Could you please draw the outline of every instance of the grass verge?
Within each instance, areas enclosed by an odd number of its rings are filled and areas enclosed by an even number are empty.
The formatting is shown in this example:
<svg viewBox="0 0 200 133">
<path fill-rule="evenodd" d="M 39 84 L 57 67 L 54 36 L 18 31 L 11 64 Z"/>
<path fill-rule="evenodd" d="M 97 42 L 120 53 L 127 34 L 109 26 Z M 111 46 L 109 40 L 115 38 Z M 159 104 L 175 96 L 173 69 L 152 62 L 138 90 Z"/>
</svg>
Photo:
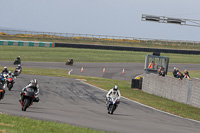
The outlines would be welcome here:
<svg viewBox="0 0 200 133">
<path fill-rule="evenodd" d="M 102 131 L 97 131 L 92 129 L 79 127 L 66 124 L 62 123 L 47 121 L 36 120 L 28 118 L 22 117 L 12 116 L 5 114 L 0 114 L 0 133 L 105 133 Z"/>
<path fill-rule="evenodd" d="M 66 48 L 52 48 L 32 47 L 12 46 L 0 46 L 0 60 L 5 61 L 14 61 L 15 58 L 20 55 L 23 63 L 23 61 L 40 62 L 64 62 L 67 60 L 65 59 L 73 58 L 75 62 L 93 62 L 91 63 L 100 62 L 106 62 L 115 63 L 113 62 L 120 63 L 118 62 L 125 63 L 144 63 L 146 54 L 151 54 L 153 53 L 144 52 L 124 51 L 106 50 L 86 49 Z M 166 56 L 170 58 L 170 63 L 185 63 L 196 64 L 200 64 L 200 55 L 191 55 L 177 54 L 161 53 L 161 56 Z"/>
<path fill-rule="evenodd" d="M 23 74 L 29 74 L 42 75 L 60 77 L 72 78 L 83 79 L 88 83 L 106 90 L 108 90 L 113 87 L 114 84 L 118 85 L 123 96 L 133 100 L 141 103 L 155 108 L 164 111 L 177 115 L 184 117 L 189 118 L 200 121 L 200 108 L 198 108 L 188 105 L 172 101 L 165 98 L 161 98 L 161 97 L 149 94 L 139 90 L 133 89 L 131 89 L 131 85 L 129 81 L 124 81 L 109 79 L 102 78 L 90 77 L 74 75 L 67 75 L 68 71 L 64 70 L 48 69 L 28 68 L 23 68 Z M 197 74 L 197 72 L 200 73 L 200 71 L 191 71 L 190 74 L 191 77 L 194 77 L 194 74 L 198 79 L 200 76 L 200 74 Z M 15 69 L 13 68 L 7 68 L 10 69 Z"/>
</svg>

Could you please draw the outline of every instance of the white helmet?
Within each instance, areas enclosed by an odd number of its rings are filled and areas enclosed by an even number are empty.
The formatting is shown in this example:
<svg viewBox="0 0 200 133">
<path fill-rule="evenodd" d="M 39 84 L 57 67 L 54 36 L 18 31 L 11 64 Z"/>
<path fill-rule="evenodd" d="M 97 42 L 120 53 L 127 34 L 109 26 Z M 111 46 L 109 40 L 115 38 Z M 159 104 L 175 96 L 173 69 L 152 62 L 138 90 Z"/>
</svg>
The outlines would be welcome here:
<svg viewBox="0 0 200 133">
<path fill-rule="evenodd" d="M 8 71 L 8 75 L 11 75 L 13 73 L 10 71 Z"/>
<path fill-rule="evenodd" d="M 116 91 L 118 90 L 118 89 L 117 85 L 116 85 L 112 88 Z"/>
<path fill-rule="evenodd" d="M 30 81 L 31 86 L 37 87 L 37 81 L 38 80 L 34 79 Z"/>
<path fill-rule="evenodd" d="M 5 69 L 7 69 L 6 65 L 4 68 Z"/>
</svg>

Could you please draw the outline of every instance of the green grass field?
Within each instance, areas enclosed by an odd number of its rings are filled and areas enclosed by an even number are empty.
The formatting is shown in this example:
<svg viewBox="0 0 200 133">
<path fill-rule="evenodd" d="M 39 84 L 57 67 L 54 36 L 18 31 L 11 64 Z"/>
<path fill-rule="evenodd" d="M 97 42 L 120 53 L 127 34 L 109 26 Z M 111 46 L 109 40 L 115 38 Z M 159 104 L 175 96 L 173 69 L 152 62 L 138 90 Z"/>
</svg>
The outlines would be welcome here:
<svg viewBox="0 0 200 133">
<path fill-rule="evenodd" d="M 36 120 L 28 118 L 22 117 L 12 116 L 5 114 L 0 114 L 0 133 L 106 133 L 102 131 L 93 130 L 93 129 L 79 127 L 66 124 L 62 123 L 47 121 Z"/>
<path fill-rule="evenodd" d="M 15 58 L 20 55 L 22 59 L 22 61 L 37 62 L 64 62 L 67 60 L 65 59 L 73 58 L 75 62 L 94 62 L 92 63 L 99 62 L 110 62 L 110 63 L 114 62 L 121 63 L 119 62 L 132 63 L 144 63 L 146 54 L 153 54 L 151 53 L 144 52 L 124 51 L 105 50 L 87 49 L 66 48 L 53 48 L 33 47 L 12 46 L 0 46 L 0 60 L 5 61 L 14 61 Z M 185 63 L 196 64 L 200 64 L 200 55 L 191 55 L 175 54 L 161 53 L 161 56 L 166 56 L 170 58 L 170 63 Z"/>
</svg>

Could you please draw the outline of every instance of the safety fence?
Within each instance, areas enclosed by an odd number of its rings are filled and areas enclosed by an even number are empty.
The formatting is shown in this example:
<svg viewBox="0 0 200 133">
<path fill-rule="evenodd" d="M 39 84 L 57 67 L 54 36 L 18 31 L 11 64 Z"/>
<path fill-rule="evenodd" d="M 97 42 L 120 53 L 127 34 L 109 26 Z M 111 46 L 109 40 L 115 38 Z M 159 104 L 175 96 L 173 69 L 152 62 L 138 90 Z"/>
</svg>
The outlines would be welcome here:
<svg viewBox="0 0 200 133">
<path fill-rule="evenodd" d="M 198 50 L 184 50 L 168 49 L 164 49 L 152 48 L 148 48 L 134 47 L 130 47 L 116 46 L 112 46 L 100 45 L 96 45 L 82 44 L 78 44 L 62 43 L 55 43 L 55 47 L 61 47 L 78 48 L 93 49 L 97 49 L 112 50 L 129 51 L 147 52 L 152 52 L 167 53 L 184 54 L 190 54 L 199 55 L 200 53 L 200 51 Z"/>
<path fill-rule="evenodd" d="M 40 47 L 55 47 L 53 42 L 37 42 L 27 41 L 23 41 L 9 40 L 0 40 L 0 45 L 4 45 L 15 46 L 25 46 Z"/>
<path fill-rule="evenodd" d="M 200 80 L 198 79 L 191 79 L 193 80 L 186 79 L 180 80 L 177 78 L 172 77 L 168 76 L 163 77 L 155 74 L 145 74 L 143 75 L 142 90 L 145 92 L 152 94 L 169 99 L 179 102 L 187 104 L 200 108 Z"/>
<path fill-rule="evenodd" d="M 128 43 L 135 44 L 154 45 L 160 45 L 179 46 L 190 46 L 194 47 L 196 46 L 200 46 L 200 42 L 194 41 L 190 41 L 172 40 L 152 39 L 148 38 L 127 37 L 122 36 L 118 36 L 100 35 L 84 34 L 66 33 L 45 32 L 24 31 L 16 30 L 6 30 L 0 29 L 0 37 L 10 37 L 29 38 L 44 38 L 48 39 L 67 40 L 71 40 L 78 41 L 80 40 L 88 42 L 105 42 Z"/>
</svg>

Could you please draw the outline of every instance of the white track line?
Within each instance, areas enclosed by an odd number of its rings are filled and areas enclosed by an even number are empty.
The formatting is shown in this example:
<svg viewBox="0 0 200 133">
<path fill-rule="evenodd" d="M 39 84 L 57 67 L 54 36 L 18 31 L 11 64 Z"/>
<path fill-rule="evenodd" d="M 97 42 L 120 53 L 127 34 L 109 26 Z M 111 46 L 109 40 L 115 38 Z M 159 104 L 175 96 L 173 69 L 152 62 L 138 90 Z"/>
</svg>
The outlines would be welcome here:
<svg viewBox="0 0 200 133">
<path fill-rule="evenodd" d="M 159 110 L 149 106 L 143 104 L 133 100 L 127 98 L 122 96 L 123 98 L 127 100 L 135 103 L 148 108 L 155 110 L 162 113 L 167 114 L 171 116 L 172 116 L 183 119 L 189 120 L 195 122 L 200 123 L 200 121 L 195 120 L 187 118 L 186 118 L 179 116 L 166 112 Z M 85 82 L 81 81 L 83 83 L 96 88 L 101 90 L 105 92 L 109 92 L 103 89 L 90 84 Z"/>
<path fill-rule="evenodd" d="M 72 68 L 68 73 L 69 76 L 70 74 L 73 70 Z"/>
</svg>

